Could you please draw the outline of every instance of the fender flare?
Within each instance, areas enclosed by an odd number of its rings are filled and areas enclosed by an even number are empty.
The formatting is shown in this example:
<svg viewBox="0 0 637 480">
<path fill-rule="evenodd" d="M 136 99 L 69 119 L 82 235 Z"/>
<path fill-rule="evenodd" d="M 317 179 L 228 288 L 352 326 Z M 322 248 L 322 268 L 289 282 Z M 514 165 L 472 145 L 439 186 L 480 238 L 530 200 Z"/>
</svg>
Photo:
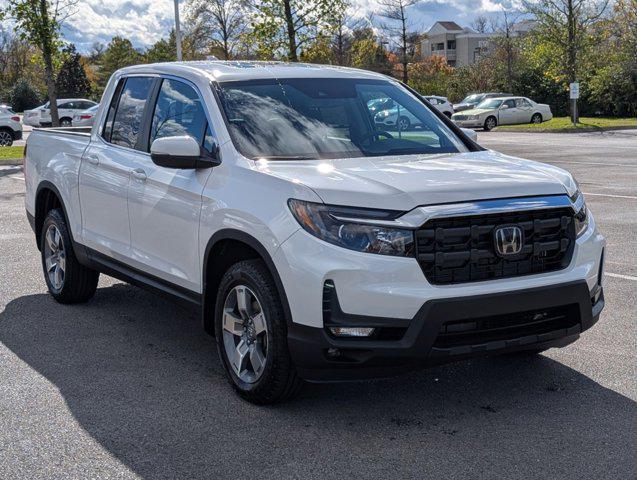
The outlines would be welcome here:
<svg viewBox="0 0 637 480">
<path fill-rule="evenodd" d="M 271 256 L 265 247 L 255 238 L 249 234 L 243 231 L 230 228 L 225 228 L 214 233 L 207 243 L 203 259 L 202 280 L 202 318 L 204 329 L 209 333 L 213 334 L 214 330 L 214 324 L 209 322 L 214 322 L 214 311 L 210 307 L 212 302 L 214 307 L 214 301 L 211 296 L 207 291 L 208 287 L 207 283 L 210 254 L 217 243 L 226 240 L 233 240 L 244 243 L 257 252 L 266 265 L 274 281 L 286 318 L 286 323 L 289 327 L 292 323 L 292 318 L 291 311 L 285 290 L 279 274 L 274 263 Z M 216 291 L 214 297 L 216 300 Z"/>
<path fill-rule="evenodd" d="M 36 237 L 36 244 L 39 251 L 40 247 L 40 232 L 38 232 L 38 225 L 45 220 L 42 218 L 38 218 L 38 211 L 37 200 L 40 193 L 43 189 L 49 189 L 55 194 L 59 201 L 61 206 L 63 215 L 68 228 L 73 250 L 79 262 L 84 265 L 88 265 L 88 255 L 85 247 L 75 240 L 67 212 L 64 198 L 58 188 L 50 180 L 41 180 L 36 189 L 35 196 L 34 229 L 34 233 Z"/>
</svg>

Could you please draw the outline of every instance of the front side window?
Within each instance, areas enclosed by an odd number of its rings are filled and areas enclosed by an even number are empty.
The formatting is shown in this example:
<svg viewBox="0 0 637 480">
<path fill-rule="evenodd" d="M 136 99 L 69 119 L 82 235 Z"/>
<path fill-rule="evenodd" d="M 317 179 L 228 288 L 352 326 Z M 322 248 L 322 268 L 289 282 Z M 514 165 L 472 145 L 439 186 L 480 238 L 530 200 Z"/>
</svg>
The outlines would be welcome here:
<svg viewBox="0 0 637 480">
<path fill-rule="evenodd" d="M 478 109 L 495 109 L 499 108 L 502 104 L 502 100 L 496 99 L 486 99 L 480 103 L 475 107 Z"/>
<path fill-rule="evenodd" d="M 509 108 L 516 108 L 516 100 L 512 99 L 508 99 L 510 100 L 506 100 L 505 103 Z"/>
<path fill-rule="evenodd" d="M 110 137 L 111 143 L 129 148 L 136 148 L 144 110 L 154 79 L 149 77 L 128 77 L 125 82 L 114 115 Z"/>
<path fill-rule="evenodd" d="M 149 145 L 157 138 L 188 135 L 197 140 L 199 144 L 210 150 L 212 143 L 212 137 L 205 112 L 204 106 L 196 91 L 186 83 L 171 79 L 164 79 L 158 96 L 153 116 Z"/>
<path fill-rule="evenodd" d="M 448 153 L 466 151 L 466 147 L 444 123 L 426 106 L 397 83 L 383 80 L 340 79 L 302 79 L 256 80 L 219 83 L 218 91 L 233 142 L 238 150 L 248 158 L 293 159 L 342 158 L 403 154 Z"/>
</svg>

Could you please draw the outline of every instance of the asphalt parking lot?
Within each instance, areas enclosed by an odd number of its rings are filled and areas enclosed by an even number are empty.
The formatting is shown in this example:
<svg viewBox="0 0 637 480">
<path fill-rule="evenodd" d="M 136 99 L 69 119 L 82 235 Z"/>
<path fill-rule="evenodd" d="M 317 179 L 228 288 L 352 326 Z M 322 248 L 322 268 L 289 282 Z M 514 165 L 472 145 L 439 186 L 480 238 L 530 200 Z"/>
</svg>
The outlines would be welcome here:
<svg viewBox="0 0 637 480">
<path fill-rule="evenodd" d="M 490 358 L 439 367 L 388 380 L 349 384 L 309 385 L 296 401 L 274 407 L 257 407 L 239 400 L 226 384 L 212 341 L 203 332 L 196 317 L 158 297 L 103 276 L 95 299 L 82 307 L 57 305 L 46 293 L 38 252 L 24 213 L 24 185 L 21 168 L 0 166 L 0 479 L 77 478 L 414 478 L 635 479 L 637 468 L 637 130 L 599 134 L 530 134 L 479 132 L 479 143 L 498 151 L 558 165 L 573 172 L 579 180 L 589 205 L 608 240 L 605 285 L 607 306 L 599 322 L 572 346 L 529 358 Z"/>
</svg>

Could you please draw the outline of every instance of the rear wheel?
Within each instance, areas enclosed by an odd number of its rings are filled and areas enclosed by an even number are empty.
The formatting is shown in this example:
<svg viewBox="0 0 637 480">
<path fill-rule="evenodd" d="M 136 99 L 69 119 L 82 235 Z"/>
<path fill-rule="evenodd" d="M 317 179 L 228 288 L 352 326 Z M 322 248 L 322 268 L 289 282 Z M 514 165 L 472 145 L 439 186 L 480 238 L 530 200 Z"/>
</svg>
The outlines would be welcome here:
<svg viewBox="0 0 637 480">
<path fill-rule="evenodd" d="M 60 209 L 54 209 L 47 214 L 42 229 L 40 242 L 43 270 L 48 289 L 55 300 L 61 303 L 83 303 L 94 297 L 99 277 L 99 273 L 80 264 L 73 251 L 69 231 L 63 214 Z"/>
<path fill-rule="evenodd" d="M 531 123 L 534 124 L 538 124 L 542 123 L 542 116 L 540 113 L 536 113 L 532 116 Z"/>
<path fill-rule="evenodd" d="M 72 120 L 69 118 L 64 118 L 60 119 L 60 126 L 63 127 L 71 127 L 72 125 Z"/>
<path fill-rule="evenodd" d="M 496 127 L 497 125 L 497 120 L 495 117 L 491 116 L 485 120 L 484 127 L 484 131 L 489 131 Z"/>
<path fill-rule="evenodd" d="M 5 129 L 1 130 L 0 131 L 0 147 L 3 146 L 12 146 L 13 142 L 13 134 L 9 131 Z"/>
<path fill-rule="evenodd" d="M 287 344 L 287 324 L 277 289 L 268 270 L 261 260 L 249 260 L 236 263 L 224 274 L 218 290 L 215 308 L 215 330 L 218 352 L 230 383 L 240 396 L 254 404 L 272 404 L 290 399 L 300 392 L 303 382 L 298 376 L 290 356 Z"/>
</svg>

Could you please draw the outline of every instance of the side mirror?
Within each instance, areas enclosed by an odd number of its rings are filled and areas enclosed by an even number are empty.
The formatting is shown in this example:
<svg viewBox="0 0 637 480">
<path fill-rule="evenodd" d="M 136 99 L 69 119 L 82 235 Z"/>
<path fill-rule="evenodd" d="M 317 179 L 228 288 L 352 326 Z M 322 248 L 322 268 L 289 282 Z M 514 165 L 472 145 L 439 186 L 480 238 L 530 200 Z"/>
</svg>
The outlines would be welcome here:
<svg viewBox="0 0 637 480">
<path fill-rule="evenodd" d="M 465 135 L 466 135 L 473 141 L 477 143 L 478 137 L 478 135 L 476 131 L 472 129 L 462 128 L 461 129 Z"/>
<path fill-rule="evenodd" d="M 211 154 L 203 150 L 199 144 L 192 136 L 183 136 L 165 137 L 154 140 L 151 146 L 151 159 L 155 164 L 166 168 L 183 169 L 190 169 L 209 168 L 217 166 L 221 163 L 218 156 L 218 151 L 215 145 L 215 153 Z"/>
<path fill-rule="evenodd" d="M 502 110 L 510 108 L 509 107 L 509 105 L 508 104 L 504 104 L 500 106 L 501 111 Z"/>
</svg>

